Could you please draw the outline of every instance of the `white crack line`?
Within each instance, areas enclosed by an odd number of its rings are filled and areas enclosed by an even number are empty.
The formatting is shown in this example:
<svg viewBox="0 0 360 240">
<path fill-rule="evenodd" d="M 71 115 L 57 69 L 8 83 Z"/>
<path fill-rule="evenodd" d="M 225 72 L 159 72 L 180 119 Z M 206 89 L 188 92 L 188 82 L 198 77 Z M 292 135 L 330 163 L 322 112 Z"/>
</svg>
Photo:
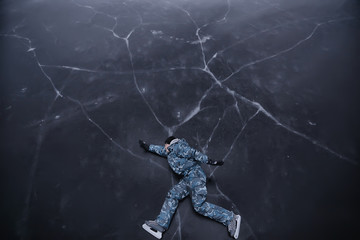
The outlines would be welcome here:
<svg viewBox="0 0 360 240">
<path fill-rule="evenodd" d="M 275 26 L 261 30 L 257 31 L 257 32 L 252 34 L 247 37 L 235 42 L 235 43 L 232 44 L 223 49 L 218 51 L 208 60 L 207 64 L 208 64 L 218 56 L 231 49 L 238 45 L 247 41 L 257 36 L 271 31 L 285 26 L 290 25 L 301 23 L 312 20 L 319 19 L 319 17 L 308 17 L 310 18 L 306 18 L 299 20 L 297 20 L 279 24 Z M 250 24 L 253 28 L 257 29 L 257 28 L 253 26 Z"/>
<path fill-rule="evenodd" d="M 243 65 L 234 72 L 229 75 L 229 76 L 222 80 L 220 82 L 224 82 L 228 80 L 233 76 L 238 73 L 245 68 L 265 61 L 268 60 L 275 58 L 283 54 L 291 51 L 310 39 L 311 39 L 319 27 L 323 26 L 322 25 L 334 22 L 339 22 L 341 21 L 352 20 L 356 18 L 342 18 L 340 19 L 328 20 L 328 21 L 316 24 L 316 25 L 308 36 L 301 40 L 296 43 L 290 47 L 280 51 L 276 53 L 266 57 L 247 63 Z"/>
<path fill-rule="evenodd" d="M 215 133 L 222 120 L 224 119 L 228 111 L 232 106 L 228 106 L 224 111 L 222 117 L 219 118 L 216 125 L 215 125 L 213 129 L 204 146 L 200 148 L 202 149 L 202 150 L 206 155 L 208 147 L 209 144 L 212 140 L 213 136 Z M 198 140 L 198 144 L 200 147 L 200 143 Z"/>
<path fill-rule="evenodd" d="M 64 96 L 55 86 L 51 78 L 45 71 L 43 68 L 44 65 L 40 63 L 39 59 L 37 57 L 35 49 L 37 48 L 32 47 L 32 41 L 28 38 L 15 34 L 0 34 L 0 36 L 7 37 L 11 37 L 19 39 L 26 40 L 28 43 L 29 50 L 28 48 L 27 52 L 32 52 L 37 64 L 41 70 L 44 76 L 48 79 L 52 86 L 56 94 L 54 102 L 59 97 L 68 99 L 69 100 L 79 105 L 84 115 L 87 119 L 89 121 L 99 129 L 110 141 L 122 150 L 127 152 L 133 156 L 140 159 L 144 160 L 148 160 L 147 159 L 138 155 L 134 153 L 129 149 L 123 148 L 120 144 L 113 140 L 113 139 L 102 127 L 89 117 L 89 116 L 84 108 L 83 104 L 78 100 L 70 97 L 68 96 Z M 159 164 L 155 164 L 162 169 L 164 168 Z M 128 38 L 130 35 L 129 33 Z"/>
<path fill-rule="evenodd" d="M 54 98 L 60 97 L 64 97 L 56 87 L 54 83 L 50 77 L 45 71 L 43 68 L 41 63 L 40 63 L 35 50 L 36 50 L 36 48 L 32 46 L 32 41 L 28 38 L 15 34 L 0 34 L 0 36 L 6 37 L 10 37 L 19 39 L 24 40 L 27 42 L 28 42 L 28 48 L 27 52 L 31 52 L 36 62 L 36 63 L 45 77 L 47 78 L 56 94 L 56 97 Z"/>
<path fill-rule="evenodd" d="M 227 91 L 231 91 L 232 92 L 244 102 L 254 107 L 264 114 L 278 125 L 292 133 L 299 136 L 317 146 L 336 156 L 341 159 L 346 161 L 354 165 L 359 165 L 359 163 L 354 160 L 351 159 L 338 153 L 314 139 L 302 133 L 297 131 L 286 125 L 282 123 L 277 119 L 269 112 L 263 108 L 263 106 L 259 103 L 255 101 L 252 101 L 235 92 L 227 87 L 225 87 Z"/>
<path fill-rule="evenodd" d="M 30 209 L 31 199 L 33 195 L 34 189 L 34 181 L 39 162 L 39 158 L 40 152 L 42 145 L 46 132 L 45 125 L 40 125 L 39 132 L 36 141 L 36 145 L 35 154 L 33 160 L 31 164 L 30 170 L 28 178 L 29 178 L 28 183 L 24 204 L 25 206 L 22 213 L 20 225 L 21 229 L 19 234 L 21 239 L 25 239 L 28 231 L 28 220 L 30 212 Z M 45 114 L 44 118 L 47 118 L 48 115 L 51 110 L 53 105 L 57 99 L 56 96 L 50 104 Z"/>
<path fill-rule="evenodd" d="M 258 114 L 260 112 L 259 108 L 243 125 L 243 126 L 233 141 L 228 151 L 222 159 L 222 161 L 226 162 L 225 161 L 228 157 L 232 151 L 234 147 L 235 144 L 247 126 L 249 122 L 255 118 Z M 216 166 L 212 172 L 211 171 L 210 177 L 212 177 L 217 169 L 220 167 L 218 166 Z"/>
</svg>

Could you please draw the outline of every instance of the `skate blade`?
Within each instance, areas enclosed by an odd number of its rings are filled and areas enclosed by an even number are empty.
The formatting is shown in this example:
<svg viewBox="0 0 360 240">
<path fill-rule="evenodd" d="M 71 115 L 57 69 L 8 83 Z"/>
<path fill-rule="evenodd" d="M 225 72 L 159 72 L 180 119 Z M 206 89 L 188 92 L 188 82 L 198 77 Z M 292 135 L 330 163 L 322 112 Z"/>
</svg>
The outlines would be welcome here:
<svg viewBox="0 0 360 240">
<path fill-rule="evenodd" d="M 160 232 L 156 230 L 149 227 L 148 225 L 144 224 L 142 226 L 145 231 L 146 231 L 158 239 L 161 239 L 162 237 L 162 232 Z"/>
<path fill-rule="evenodd" d="M 241 216 L 240 215 L 236 215 L 236 220 L 237 224 L 236 229 L 234 236 L 235 239 L 237 239 L 239 235 L 240 229 L 241 220 Z"/>
</svg>

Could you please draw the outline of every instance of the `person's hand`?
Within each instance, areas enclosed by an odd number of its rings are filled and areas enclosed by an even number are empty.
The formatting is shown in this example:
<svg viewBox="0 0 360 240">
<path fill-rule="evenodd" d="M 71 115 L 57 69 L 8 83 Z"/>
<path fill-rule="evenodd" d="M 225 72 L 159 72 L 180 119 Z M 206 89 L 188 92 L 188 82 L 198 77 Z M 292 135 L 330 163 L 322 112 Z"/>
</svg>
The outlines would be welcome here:
<svg viewBox="0 0 360 240">
<path fill-rule="evenodd" d="M 144 148 L 146 151 L 149 151 L 149 146 L 145 141 L 141 140 L 139 140 L 139 143 L 140 147 Z"/>
<path fill-rule="evenodd" d="M 211 159 L 208 159 L 208 164 L 213 165 L 222 166 L 224 163 L 225 162 L 221 160 L 219 161 Z"/>
</svg>

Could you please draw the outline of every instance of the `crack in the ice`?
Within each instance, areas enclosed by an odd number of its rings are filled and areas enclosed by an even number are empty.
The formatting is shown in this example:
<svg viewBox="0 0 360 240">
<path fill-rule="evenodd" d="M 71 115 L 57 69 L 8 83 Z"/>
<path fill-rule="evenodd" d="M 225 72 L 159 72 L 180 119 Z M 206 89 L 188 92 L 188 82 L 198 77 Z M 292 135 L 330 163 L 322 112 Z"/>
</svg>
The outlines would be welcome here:
<svg viewBox="0 0 360 240">
<path fill-rule="evenodd" d="M 148 158 L 144 157 L 143 157 L 135 153 L 128 148 L 126 148 L 121 145 L 116 141 L 97 123 L 89 116 L 82 103 L 78 100 L 68 96 L 66 98 L 72 102 L 73 102 L 80 106 L 81 110 L 86 118 L 90 122 L 104 134 L 112 143 L 123 151 L 128 153 L 136 158 L 143 160 L 148 160 Z M 159 164 L 154 164 L 156 165 L 163 170 L 168 170 Z"/>
<path fill-rule="evenodd" d="M 99 14 L 99 15 L 103 15 L 108 17 L 112 19 L 115 19 L 116 17 L 117 16 L 113 16 L 106 13 L 98 10 L 93 7 L 94 6 L 86 5 L 82 5 L 77 2 L 74 0 L 71 1 L 77 6 L 81 8 L 85 8 L 90 9 L 94 13 L 92 17 L 90 18 L 89 22 L 91 22 L 91 21 L 95 16 Z"/>
<path fill-rule="evenodd" d="M 155 119 L 168 133 L 171 132 L 170 128 L 163 123 L 162 122 L 158 117 L 153 109 L 151 105 L 145 97 L 139 86 L 136 76 L 136 73 L 133 61 L 133 56 L 130 49 L 129 43 L 129 39 L 136 29 L 141 26 L 144 23 L 140 14 L 138 14 L 140 21 L 140 23 L 136 26 L 132 28 L 129 32 L 126 37 L 121 37 L 117 34 L 114 31 L 117 25 L 117 18 L 115 18 L 115 23 L 112 29 L 104 28 L 103 26 L 103 29 L 110 31 L 113 35 L 116 38 L 124 40 L 125 43 L 127 48 L 128 53 L 131 66 L 131 74 L 133 78 L 134 83 L 138 92 L 146 105 L 154 117 Z"/>
<path fill-rule="evenodd" d="M 168 132 L 170 132 L 170 128 L 163 123 L 162 123 L 158 117 L 150 104 L 145 97 L 138 84 L 134 68 L 133 57 L 130 49 L 129 44 L 128 38 L 126 38 L 125 40 L 124 38 L 127 48 L 131 65 L 132 69 L 132 74 L 134 82 L 135 85 L 138 92 L 141 96 L 144 102 L 147 106 L 158 123 Z M 130 36 L 129 34 L 128 37 Z"/>
<path fill-rule="evenodd" d="M 54 101 L 59 97 L 68 99 L 69 100 L 79 105 L 84 115 L 90 123 L 91 123 L 99 129 L 112 143 L 122 150 L 137 158 L 144 160 L 148 160 L 145 158 L 134 153 L 129 149 L 125 148 L 115 141 L 104 129 L 91 118 L 90 118 L 83 105 L 80 101 L 69 96 L 64 96 L 55 86 L 53 82 L 51 77 L 47 74 L 43 68 L 49 65 L 45 65 L 41 64 L 36 54 L 36 48 L 32 46 L 32 42 L 29 38 L 25 37 L 15 34 L 0 34 L 0 36 L 7 37 L 11 37 L 19 39 L 26 40 L 28 43 L 28 48 L 27 52 L 32 52 L 37 65 L 38 65 L 40 69 L 43 74 L 50 82 L 52 87 L 56 94 Z M 160 168 L 164 170 L 164 168 L 159 164 L 154 164 L 156 165 Z M 74 67 L 69 67 L 70 69 L 74 69 Z M 43 124 L 44 122 L 42 119 L 41 123 Z M 130 34 L 128 34 L 128 37 L 130 37 Z M 47 118 L 46 116 L 45 119 Z"/>
<path fill-rule="evenodd" d="M 209 74 L 216 84 L 227 91 L 230 95 L 234 96 L 235 95 L 241 99 L 245 103 L 254 107 L 264 113 L 268 117 L 273 120 L 276 124 L 297 135 L 309 141 L 315 145 L 344 160 L 355 165 L 359 165 L 356 161 L 349 158 L 338 153 L 326 146 L 314 139 L 304 134 L 299 132 L 284 124 L 283 124 L 278 120 L 270 113 L 262 107 L 259 103 L 251 101 L 235 91 L 224 85 L 223 84 L 226 80 L 230 78 L 235 73 L 233 73 L 228 77 L 221 81 L 212 73 L 210 69 L 206 67 L 203 69 L 199 68 L 199 70 L 203 71 Z M 311 38 L 318 28 L 322 25 L 333 22 L 343 21 L 356 19 L 353 17 L 348 17 L 346 18 L 336 19 L 332 19 L 322 23 L 318 23 L 310 34 L 306 38 L 299 41 L 294 45 L 285 51 L 289 51 L 293 49 L 305 41 Z M 261 60 L 257 60 L 256 62 L 253 62 L 243 65 L 240 70 L 236 71 L 238 72 L 246 66 L 257 63 Z M 276 56 L 284 52 L 284 50 L 279 53 L 271 56 Z"/>
<path fill-rule="evenodd" d="M 36 50 L 36 48 L 32 46 L 32 42 L 29 38 L 18 35 L 15 33 L 13 34 L 0 34 L 0 36 L 6 37 L 10 37 L 19 39 L 24 40 L 28 43 L 28 48 L 27 52 L 31 52 L 32 53 L 37 65 L 38 65 L 41 71 L 46 78 L 47 78 L 56 94 L 56 98 L 59 97 L 63 97 L 63 96 L 59 90 L 56 87 L 53 81 L 43 68 L 41 63 L 40 63 L 35 50 Z"/>
<path fill-rule="evenodd" d="M 248 63 L 244 64 L 234 72 L 229 75 L 229 76 L 222 80 L 221 81 L 221 82 L 225 82 L 245 68 L 265 61 L 271 59 L 275 58 L 283 54 L 291 51 L 310 39 L 311 39 L 319 27 L 325 24 L 335 22 L 355 19 L 353 18 L 340 18 L 342 19 L 333 20 L 325 21 L 327 22 L 317 23 L 316 25 L 309 35 L 308 34 L 306 38 L 300 40 L 290 47 L 280 51 L 276 53 L 266 57 L 259 59 L 253 61 Z"/>
<path fill-rule="evenodd" d="M 254 107 L 260 111 L 266 116 L 276 123 L 278 125 L 292 133 L 299 136 L 308 141 L 332 154 L 343 160 L 347 161 L 349 163 L 356 165 L 358 165 L 358 162 L 349 158 L 338 153 L 314 139 L 308 136 L 307 135 L 297 131 L 286 125 L 282 123 L 269 112 L 265 109 L 263 107 L 261 104 L 255 101 L 252 101 L 234 91 L 227 87 L 225 87 L 226 90 L 233 93 L 238 97 L 244 102 Z"/>
<path fill-rule="evenodd" d="M 260 109 L 258 109 L 243 125 L 239 132 L 234 139 L 228 151 L 222 159 L 222 161 L 226 162 L 225 161 L 228 157 L 232 151 L 235 145 L 235 144 L 238 140 L 241 135 L 247 126 L 249 122 L 255 118 L 258 114 L 260 111 Z M 217 169 L 220 167 L 218 166 L 213 169 L 214 170 L 210 173 L 210 177 L 212 177 Z"/>
<path fill-rule="evenodd" d="M 183 125 L 187 122 L 189 121 L 196 115 L 200 112 L 204 110 L 205 110 L 205 108 L 201 109 L 201 104 L 203 101 L 208 95 L 213 88 L 214 86 L 214 84 L 213 84 L 205 91 L 203 95 L 195 106 L 180 123 L 172 126 L 168 128 L 168 134 L 169 136 L 173 134 L 179 127 Z"/>
<path fill-rule="evenodd" d="M 38 168 L 40 157 L 39 159 L 40 152 L 44 138 L 44 136 L 46 133 L 45 125 L 40 125 L 39 132 L 36 141 L 35 155 L 34 156 L 33 161 L 31 164 L 30 170 L 28 178 L 29 178 L 28 183 L 27 190 L 25 196 L 24 207 L 19 224 L 20 231 L 17 233 L 19 234 L 21 239 L 24 239 L 27 234 L 28 230 L 28 222 L 30 211 L 31 199 L 33 195 L 34 183 L 37 168 Z M 45 114 L 44 118 L 46 118 L 50 111 L 57 98 L 55 97 L 51 103 L 50 104 Z"/>
<path fill-rule="evenodd" d="M 201 29 L 192 17 L 190 13 L 185 9 L 171 3 L 171 5 L 175 6 L 177 8 L 182 11 L 188 16 L 190 20 L 194 25 L 196 27 L 196 31 L 195 33 L 198 39 L 198 41 L 200 45 L 202 57 L 202 62 L 203 60 L 204 67 L 203 67 L 205 70 L 209 68 L 208 67 L 206 63 L 204 50 L 203 46 L 203 42 L 200 36 L 199 32 Z"/>
<path fill-rule="evenodd" d="M 214 53 L 212 57 L 208 60 L 207 64 L 209 64 L 216 58 L 220 55 L 229 50 L 237 46 L 242 43 L 243 43 L 260 35 L 265 33 L 270 32 L 277 29 L 285 26 L 290 25 L 306 22 L 312 20 L 319 19 L 319 17 L 308 17 L 310 18 L 306 18 L 299 20 L 291 21 L 279 24 L 275 26 L 272 26 L 272 27 L 260 30 L 256 27 L 250 24 L 249 25 L 258 30 L 258 31 L 240 40 L 235 42 L 224 48 Z"/>
<path fill-rule="evenodd" d="M 126 75 L 130 75 L 134 74 L 132 70 L 126 71 L 110 71 L 91 69 L 74 66 L 60 65 L 53 65 L 41 64 L 41 66 L 45 68 L 49 68 L 62 69 L 75 71 L 102 74 Z M 173 71 L 188 70 L 197 70 L 198 72 L 198 68 L 189 67 L 177 66 L 173 66 L 175 67 L 162 68 L 148 69 L 140 70 L 136 70 L 134 71 L 136 74 L 151 73 L 156 73 Z"/>
<path fill-rule="evenodd" d="M 47 124 L 48 128 L 52 126 L 53 125 L 58 125 L 58 124 L 71 119 L 79 114 L 83 114 L 81 110 L 80 112 L 74 110 L 74 108 L 68 108 L 61 112 L 56 112 L 49 116 L 40 120 L 34 121 L 27 125 L 27 127 L 34 127 L 43 124 Z M 116 94 L 110 93 L 105 94 L 105 95 L 82 103 L 85 108 L 89 111 L 92 111 L 101 107 L 105 104 L 111 103 L 117 100 L 120 97 Z"/>
<path fill-rule="evenodd" d="M 240 131 L 235 138 L 230 148 L 226 154 L 223 158 L 222 160 L 225 161 L 231 152 L 236 142 L 240 136 L 241 135 L 248 124 L 260 111 L 259 109 L 258 109 L 255 114 L 252 115 L 243 125 Z"/>
<path fill-rule="evenodd" d="M 207 153 L 209 143 L 212 141 L 213 136 L 218 128 L 218 127 L 223 119 L 224 119 L 227 113 L 232 106 L 228 106 L 223 112 L 223 115 L 219 118 L 210 135 L 206 141 L 204 146 L 201 147 L 202 151 L 202 152 L 206 154 L 206 151 Z M 201 146 L 199 141 L 198 140 L 198 145 Z"/>
<path fill-rule="evenodd" d="M 227 20 L 228 14 L 230 13 L 231 7 L 231 1 L 229 0 L 227 0 L 227 10 L 224 16 L 224 17 L 219 20 L 216 21 L 219 22 L 226 22 Z"/>
</svg>

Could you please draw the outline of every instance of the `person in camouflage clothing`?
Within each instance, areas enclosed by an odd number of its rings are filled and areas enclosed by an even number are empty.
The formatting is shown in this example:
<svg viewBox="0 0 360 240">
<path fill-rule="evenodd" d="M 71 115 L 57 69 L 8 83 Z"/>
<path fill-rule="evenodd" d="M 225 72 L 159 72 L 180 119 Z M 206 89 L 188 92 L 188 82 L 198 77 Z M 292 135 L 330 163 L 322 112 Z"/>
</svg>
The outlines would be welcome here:
<svg viewBox="0 0 360 240">
<path fill-rule="evenodd" d="M 195 211 L 204 216 L 208 217 L 217 221 L 228 227 L 229 234 L 236 239 L 238 238 L 241 218 L 240 215 L 235 215 L 234 213 L 216 205 L 205 201 L 207 193 L 206 184 L 206 176 L 200 164 L 203 163 L 220 166 L 225 162 L 217 161 L 211 159 L 206 155 L 195 149 L 191 148 L 185 139 L 181 139 L 171 136 L 165 140 L 165 146 L 147 144 L 143 140 L 139 140 L 140 146 L 149 152 L 155 153 L 163 157 L 167 157 L 168 162 L 172 170 L 177 174 L 183 176 L 179 183 L 172 187 L 168 193 L 158 216 L 155 221 L 146 221 L 143 228 L 156 237 L 160 239 L 162 237 L 162 233 L 168 229 L 174 214 L 178 206 L 179 201 L 191 194 L 192 203 Z"/>
</svg>

